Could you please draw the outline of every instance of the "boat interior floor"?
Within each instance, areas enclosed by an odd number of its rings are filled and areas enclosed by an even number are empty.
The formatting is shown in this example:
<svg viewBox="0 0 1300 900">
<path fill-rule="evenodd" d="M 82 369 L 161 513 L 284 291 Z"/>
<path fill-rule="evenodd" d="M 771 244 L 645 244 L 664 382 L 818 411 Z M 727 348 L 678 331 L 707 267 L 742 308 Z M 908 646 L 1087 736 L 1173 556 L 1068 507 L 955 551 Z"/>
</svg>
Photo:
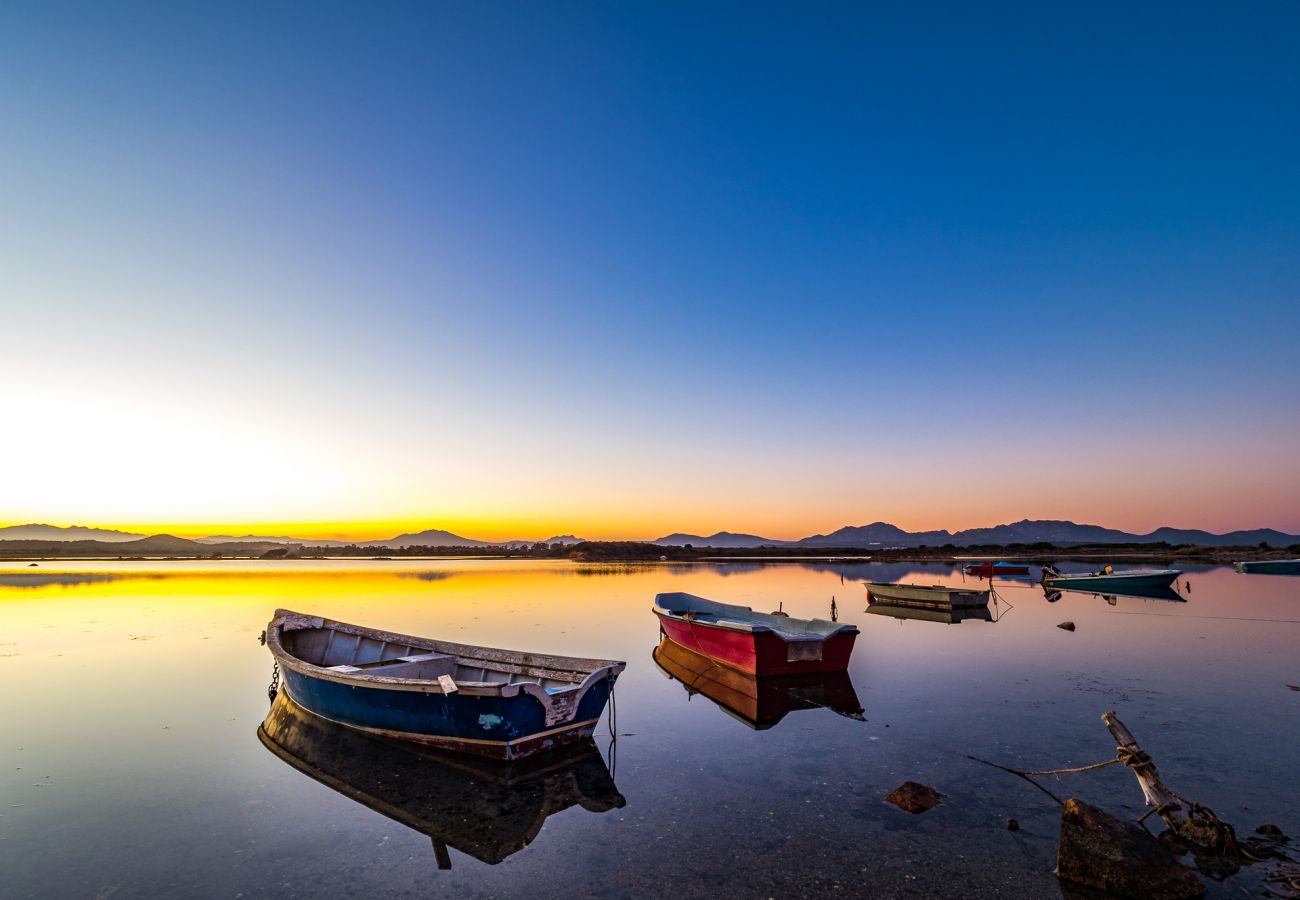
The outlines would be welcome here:
<svg viewBox="0 0 1300 900">
<path fill-rule="evenodd" d="M 373 637 L 327 629 L 305 629 L 284 634 L 285 649 L 305 662 L 345 674 L 363 674 L 399 678 L 434 680 L 446 675 L 461 683 L 511 684 L 535 683 L 551 694 L 578 688 L 578 683 L 518 672 L 480 660 L 471 660 L 402 643 L 383 641 Z"/>
</svg>

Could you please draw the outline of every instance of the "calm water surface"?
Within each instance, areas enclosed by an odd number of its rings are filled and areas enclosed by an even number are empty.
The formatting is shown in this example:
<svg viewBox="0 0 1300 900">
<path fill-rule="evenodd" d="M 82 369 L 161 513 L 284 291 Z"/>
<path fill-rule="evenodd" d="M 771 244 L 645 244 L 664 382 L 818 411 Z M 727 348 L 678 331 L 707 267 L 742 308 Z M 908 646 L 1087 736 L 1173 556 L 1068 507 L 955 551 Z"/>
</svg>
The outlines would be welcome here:
<svg viewBox="0 0 1300 900">
<path fill-rule="evenodd" d="M 1067 593 L 1054 604 L 1028 582 L 1001 586 L 996 622 L 937 623 L 866 614 L 862 579 L 959 583 L 963 576 L 942 565 L 798 564 L 619 565 L 442 559 L 400 561 L 6 563 L 0 578 L 0 897 L 25 897 L 642 896 L 1056 896 L 1057 805 L 1023 781 L 965 758 L 967 753 L 1023 768 L 1067 767 L 1107 759 L 1115 748 L 1098 716 L 1114 708 L 1156 759 L 1167 782 L 1247 832 L 1265 821 L 1300 836 L 1300 693 L 1287 687 L 1300 683 L 1300 579 L 1192 567 L 1185 602 Z M 456 641 L 629 661 L 617 688 L 617 744 L 600 724 L 598 754 L 510 780 L 357 742 L 351 734 L 298 732 L 298 751 L 317 755 L 294 764 L 259 741 L 272 660 L 256 638 L 277 607 Z M 760 729 L 665 674 L 652 658 L 659 632 L 650 608 L 655 593 L 676 590 L 802 617 L 827 616 L 831 599 L 861 630 L 849 673 L 865 722 L 814 704 L 828 699 L 814 690 L 783 717 L 781 699 L 764 707 Z M 1144 811 L 1132 774 L 1114 767 L 1049 783 L 1060 796 L 1076 796 L 1130 818 Z M 912 817 L 881 802 L 884 795 L 908 778 L 935 786 L 946 799 L 929 813 Z M 1210 886 L 1211 896 L 1259 895 L 1262 868 Z M 440 869 L 431 834 L 451 846 Z"/>
</svg>

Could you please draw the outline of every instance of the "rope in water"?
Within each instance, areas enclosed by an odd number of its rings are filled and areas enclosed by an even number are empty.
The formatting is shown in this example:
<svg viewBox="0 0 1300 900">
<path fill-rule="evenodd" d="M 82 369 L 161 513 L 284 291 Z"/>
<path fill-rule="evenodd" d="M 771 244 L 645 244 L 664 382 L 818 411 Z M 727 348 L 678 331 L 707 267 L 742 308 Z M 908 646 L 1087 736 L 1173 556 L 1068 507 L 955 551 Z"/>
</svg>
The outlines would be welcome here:
<svg viewBox="0 0 1300 900">
<path fill-rule="evenodd" d="M 1024 776 L 1037 776 L 1056 775 L 1078 773 L 1098 769 L 1125 761 L 1118 756 L 1106 761 L 1084 766 L 1049 770 L 1031 771 L 1023 771 L 1015 770 L 1017 774 Z"/>
<path fill-rule="evenodd" d="M 1117 748 L 1117 755 L 1112 759 L 1088 765 L 1045 770 L 1021 770 L 991 762 L 968 754 L 963 754 L 969 759 L 1008 772 L 1024 779 L 1053 798 L 1059 805 L 1064 803 L 1054 794 L 1033 780 L 1034 776 L 1058 775 L 1080 773 L 1099 769 L 1119 763 L 1132 767 L 1136 767 L 1150 763 L 1150 757 L 1144 752 L 1134 753 L 1123 748 Z"/>
</svg>

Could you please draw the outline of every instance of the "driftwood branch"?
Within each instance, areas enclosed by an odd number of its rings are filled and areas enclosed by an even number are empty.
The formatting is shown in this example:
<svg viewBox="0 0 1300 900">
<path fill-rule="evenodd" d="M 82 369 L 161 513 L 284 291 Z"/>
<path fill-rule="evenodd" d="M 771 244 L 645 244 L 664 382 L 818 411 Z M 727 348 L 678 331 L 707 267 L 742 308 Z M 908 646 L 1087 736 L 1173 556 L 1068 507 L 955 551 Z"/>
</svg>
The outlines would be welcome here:
<svg viewBox="0 0 1300 900">
<path fill-rule="evenodd" d="M 1147 805 L 1177 834 L 1188 821 L 1188 814 L 1177 797 L 1161 780 L 1155 764 L 1142 748 L 1127 727 L 1119 721 L 1114 711 L 1108 711 L 1101 717 L 1117 744 L 1117 751 L 1121 759 L 1133 772 L 1143 792 Z"/>
</svg>

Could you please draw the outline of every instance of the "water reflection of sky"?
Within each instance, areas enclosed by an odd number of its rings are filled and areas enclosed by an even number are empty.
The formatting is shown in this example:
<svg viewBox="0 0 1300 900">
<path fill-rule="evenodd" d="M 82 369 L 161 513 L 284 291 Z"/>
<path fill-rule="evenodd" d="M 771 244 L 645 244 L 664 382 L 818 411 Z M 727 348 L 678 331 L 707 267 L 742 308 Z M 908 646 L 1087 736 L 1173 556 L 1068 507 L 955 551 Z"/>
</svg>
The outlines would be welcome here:
<svg viewBox="0 0 1300 900">
<path fill-rule="evenodd" d="M 1300 834 L 1293 798 L 1299 793 L 1300 695 L 1286 686 L 1299 683 L 1300 579 L 1239 575 L 1226 568 L 1189 572 L 1186 603 L 1066 592 L 1054 604 L 1026 580 L 998 584 L 1000 620 L 949 624 L 866 615 L 864 579 L 978 584 L 945 565 L 833 563 L 590 566 L 554 561 L 360 561 L 43 563 L 40 573 L 0 569 L 0 863 L 12 895 L 235 895 L 305 896 L 348 889 L 375 895 L 558 893 L 797 894 L 843 886 L 911 895 L 991 892 L 1051 894 L 1057 813 L 1051 801 L 1015 779 L 967 760 L 965 753 L 1036 768 L 1094 763 L 1113 749 L 1098 716 L 1113 707 L 1155 756 L 1167 781 L 1247 830 L 1267 820 Z M 465 642 L 628 660 L 618 687 L 617 787 L 628 805 L 595 816 L 577 805 L 552 814 L 532 842 L 496 867 L 461 857 L 449 872 L 434 870 L 426 837 L 297 772 L 261 747 L 255 732 L 265 714 L 270 658 L 255 638 L 277 606 Z M 807 617 L 827 615 L 834 596 L 841 618 L 862 628 L 849 673 L 867 722 L 805 708 L 758 732 L 663 675 L 650 656 L 659 638 L 650 607 L 655 593 L 671 589 Z M 1128 772 L 1109 769 L 1066 781 L 1060 789 L 1124 814 L 1141 812 L 1141 796 Z M 934 784 L 948 799 L 932 812 L 913 818 L 883 805 L 879 798 L 906 778 Z M 1074 634 L 1054 627 L 1074 620 Z"/>
</svg>

